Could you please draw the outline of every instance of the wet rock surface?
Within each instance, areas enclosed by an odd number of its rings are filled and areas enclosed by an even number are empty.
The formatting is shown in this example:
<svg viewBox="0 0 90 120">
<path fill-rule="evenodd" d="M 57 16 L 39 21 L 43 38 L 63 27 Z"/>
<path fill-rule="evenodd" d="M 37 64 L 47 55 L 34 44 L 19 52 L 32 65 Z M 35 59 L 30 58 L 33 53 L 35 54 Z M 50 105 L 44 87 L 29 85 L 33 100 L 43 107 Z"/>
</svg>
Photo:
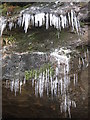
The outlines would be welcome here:
<svg viewBox="0 0 90 120">
<path fill-rule="evenodd" d="M 38 53 L 36 54 L 37 53 L 33 54 L 22 54 L 20 55 L 16 54 L 12 54 L 8 56 L 6 56 L 2 62 L 4 63 L 2 63 L 3 65 L 3 79 L 13 79 L 11 78 L 15 75 L 13 74 L 19 74 L 17 73 L 22 72 L 24 78 L 24 74 L 25 70 L 30 70 L 31 69 L 38 68 L 45 63 L 49 62 L 48 61 L 48 57 L 47 59 L 46 54 L 44 56 L 43 54 L 39 55 Z"/>
</svg>

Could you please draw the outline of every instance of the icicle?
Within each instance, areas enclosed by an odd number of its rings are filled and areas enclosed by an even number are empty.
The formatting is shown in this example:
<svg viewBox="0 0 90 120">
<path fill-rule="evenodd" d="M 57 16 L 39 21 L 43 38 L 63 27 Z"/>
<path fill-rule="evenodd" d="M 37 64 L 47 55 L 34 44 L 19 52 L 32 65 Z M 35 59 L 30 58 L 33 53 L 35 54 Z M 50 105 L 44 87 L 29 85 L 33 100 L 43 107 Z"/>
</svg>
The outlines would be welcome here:
<svg viewBox="0 0 90 120">
<path fill-rule="evenodd" d="M 79 65 L 81 65 L 81 61 L 79 56 Z"/>
<path fill-rule="evenodd" d="M 6 88 L 8 88 L 8 80 L 6 80 Z"/>
<path fill-rule="evenodd" d="M 89 51 L 87 48 L 87 53 L 88 55 Z"/>
<path fill-rule="evenodd" d="M 71 118 L 70 107 L 68 107 L 69 118 Z"/>
<path fill-rule="evenodd" d="M 72 106 L 75 107 L 76 107 L 76 104 L 73 100 L 72 102 Z"/>
<path fill-rule="evenodd" d="M 12 80 L 11 82 L 10 89 L 11 87 L 11 91 L 13 91 L 14 85 L 14 80 Z"/>
<path fill-rule="evenodd" d="M 74 87 L 76 83 L 75 75 L 74 73 Z"/>
<path fill-rule="evenodd" d="M 16 97 L 16 93 L 19 89 L 19 80 L 17 78 L 14 83 L 14 87 L 15 95 Z"/>
<path fill-rule="evenodd" d="M 50 70 L 50 81 L 51 93 L 52 98 L 53 96 L 53 80 L 52 75 Z"/>
<path fill-rule="evenodd" d="M 39 92 L 41 98 L 42 96 L 42 85 L 41 74 L 39 76 Z"/>
<path fill-rule="evenodd" d="M 52 26 L 53 15 L 51 13 L 50 16 L 50 26 Z"/>
<path fill-rule="evenodd" d="M 52 18 L 52 23 L 54 26 L 55 28 L 55 15 L 53 15 Z"/>
<path fill-rule="evenodd" d="M 61 112 L 62 114 L 62 105 L 60 106 Z"/>
<path fill-rule="evenodd" d="M 38 93 L 37 88 L 37 86 L 38 82 L 37 84 L 35 80 L 35 95 L 38 96 L 37 91 Z"/>
<path fill-rule="evenodd" d="M 24 20 L 25 24 L 24 28 L 26 34 L 27 32 L 27 30 L 29 26 L 30 20 L 30 15 L 29 14 L 25 14 L 24 18 L 25 16 Z"/>
<path fill-rule="evenodd" d="M 74 13 L 72 9 L 71 11 L 71 18 L 72 28 L 74 31 Z"/>
<path fill-rule="evenodd" d="M 49 23 L 48 12 L 46 15 L 46 29 L 50 28 L 49 27 Z"/>
<path fill-rule="evenodd" d="M 84 67 L 84 60 L 82 56 L 82 61 Z"/>
<path fill-rule="evenodd" d="M 39 21 L 39 27 L 43 26 L 42 25 L 42 17 L 40 17 L 38 21 Z"/>
<path fill-rule="evenodd" d="M 86 54 L 86 50 L 84 53 L 85 58 L 86 60 L 87 55 Z"/>
<path fill-rule="evenodd" d="M 35 74 L 35 81 L 37 78 L 37 71 Z"/>
<path fill-rule="evenodd" d="M 57 77 L 59 70 L 58 72 L 58 67 L 56 67 L 56 75 Z"/>
<path fill-rule="evenodd" d="M 38 14 L 36 14 L 35 17 L 35 26 L 38 26 Z"/>
<path fill-rule="evenodd" d="M 76 85 L 78 81 L 78 75 L 76 73 Z"/>
<path fill-rule="evenodd" d="M 59 16 L 58 18 L 58 27 L 61 32 L 61 22 Z"/>
<path fill-rule="evenodd" d="M 78 25 L 76 15 L 74 18 L 75 22 L 75 27 L 78 34 Z"/>
<path fill-rule="evenodd" d="M 67 19 L 65 15 L 64 18 L 64 24 L 66 28 L 67 23 Z"/>
<path fill-rule="evenodd" d="M 9 22 L 9 29 L 11 30 L 14 25 L 14 23 L 13 22 Z"/>
<path fill-rule="evenodd" d="M 55 25 L 56 29 L 59 29 L 59 24 L 58 17 L 55 16 Z"/>
<path fill-rule="evenodd" d="M 79 32 L 81 32 L 80 22 L 79 21 L 77 17 L 77 21 Z"/>
<path fill-rule="evenodd" d="M 31 23 L 34 27 L 34 15 L 31 15 Z"/>
<path fill-rule="evenodd" d="M 34 85 L 34 79 L 32 79 L 32 88 Z"/>
<path fill-rule="evenodd" d="M 57 78 L 56 76 L 55 82 L 54 93 L 55 97 L 56 96 L 57 88 Z"/>
<path fill-rule="evenodd" d="M 40 20 L 39 21 L 40 25 L 38 26 L 42 26 L 45 21 L 45 13 L 40 13 L 40 17 L 39 18 Z"/>
<path fill-rule="evenodd" d="M 22 17 L 19 17 L 17 23 L 19 26 L 20 27 L 22 23 Z"/>
<path fill-rule="evenodd" d="M 64 16 L 62 15 L 60 15 L 62 24 L 63 29 L 64 27 Z"/>
<path fill-rule="evenodd" d="M 47 86 L 47 81 L 48 77 L 47 72 L 47 68 L 46 71 L 46 79 L 45 90 Z"/>
<path fill-rule="evenodd" d="M 25 20 L 25 14 L 23 14 L 22 24 L 22 28 L 23 27 Z"/>
<path fill-rule="evenodd" d="M 22 81 L 20 81 L 20 94 L 21 92 Z"/>
<path fill-rule="evenodd" d="M 67 61 L 66 66 L 67 64 L 66 69 L 68 75 L 69 72 L 69 62 L 67 58 Z"/>
<path fill-rule="evenodd" d="M 66 114 L 67 108 L 67 102 L 66 93 L 65 95 L 65 103 L 64 108 Z"/>
</svg>

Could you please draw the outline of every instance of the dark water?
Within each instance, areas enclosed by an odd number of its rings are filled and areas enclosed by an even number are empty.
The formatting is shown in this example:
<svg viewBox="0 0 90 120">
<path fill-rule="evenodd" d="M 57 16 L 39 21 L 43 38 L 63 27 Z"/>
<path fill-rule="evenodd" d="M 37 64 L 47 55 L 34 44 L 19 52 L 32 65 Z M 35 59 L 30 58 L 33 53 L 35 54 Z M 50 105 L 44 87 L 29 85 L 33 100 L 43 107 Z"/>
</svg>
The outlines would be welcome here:
<svg viewBox="0 0 90 120">
<path fill-rule="evenodd" d="M 20 68 L 20 63 L 21 63 L 22 67 L 21 68 L 23 69 L 19 69 L 21 71 L 17 71 L 18 69 L 16 69 L 13 73 L 13 69 L 11 69 L 9 74 L 8 73 L 8 77 L 10 75 L 13 77 L 9 77 L 8 78 L 6 74 L 7 80 L 3 80 L 2 85 L 2 96 L 3 114 L 3 118 L 69 118 L 88 118 L 88 82 L 89 62 L 89 49 L 84 47 L 84 49 L 78 49 L 74 52 L 76 53 L 71 52 L 70 54 L 74 54 L 70 56 L 70 61 L 68 62 L 69 58 L 64 56 L 63 60 L 62 61 L 59 57 L 59 60 L 53 59 L 57 57 L 51 55 L 52 53 L 50 55 L 46 56 L 41 54 L 42 53 L 37 53 L 37 58 L 35 52 L 35 56 L 31 57 L 30 55 L 22 55 L 20 59 L 21 59 L 21 62 L 20 62 L 16 62 L 18 67 L 19 68 Z M 45 69 L 45 72 L 43 71 L 40 73 L 39 78 L 31 78 L 27 81 L 24 76 L 24 70 L 28 70 L 33 68 L 28 66 L 32 66 L 35 65 L 34 68 L 35 69 L 39 67 L 40 68 L 44 63 L 48 64 L 48 60 L 50 62 L 54 69 L 54 75 L 53 77 L 48 68 Z M 15 57 L 15 55 L 14 55 L 10 57 L 12 62 L 14 61 L 13 56 Z M 56 49 L 55 54 L 53 51 L 53 55 L 58 55 L 57 54 L 57 50 Z M 7 62 L 11 62 L 8 58 Z M 40 63 L 39 64 L 39 65 L 36 64 Z M 5 68 L 10 68 L 8 67 L 7 67 Z"/>
</svg>

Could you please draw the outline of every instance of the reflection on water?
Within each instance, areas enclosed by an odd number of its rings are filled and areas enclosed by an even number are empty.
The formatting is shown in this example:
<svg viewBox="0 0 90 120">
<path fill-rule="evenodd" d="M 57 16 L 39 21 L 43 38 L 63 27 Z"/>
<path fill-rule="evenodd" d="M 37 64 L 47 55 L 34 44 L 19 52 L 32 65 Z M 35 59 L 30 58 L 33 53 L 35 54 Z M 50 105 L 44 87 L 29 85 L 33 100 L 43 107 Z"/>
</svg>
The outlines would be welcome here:
<svg viewBox="0 0 90 120">
<path fill-rule="evenodd" d="M 27 81 L 30 81 L 32 84 L 33 89 L 34 87 L 36 97 L 43 97 L 46 92 L 47 97 L 48 96 L 52 99 L 57 98 L 60 103 L 60 109 L 61 113 L 65 113 L 65 117 L 67 117 L 67 113 L 71 119 L 71 114 L 70 110 L 72 106 L 73 107 L 75 108 L 77 105 L 75 101 L 70 98 L 70 94 L 69 92 L 71 83 L 72 85 L 73 83 L 74 87 L 78 84 L 78 72 L 74 71 L 72 73 L 71 69 L 72 65 L 70 63 L 72 57 L 73 59 L 73 56 L 71 56 L 72 51 L 68 49 L 66 50 L 61 48 L 60 50 L 56 50 L 52 53 L 50 55 L 50 62 L 51 62 L 54 69 L 54 76 L 52 73 L 50 69 L 48 68 L 46 68 L 43 72 L 42 70 L 38 77 L 37 78 L 37 73 L 34 78 L 31 78 Z M 21 76 L 17 75 L 16 79 L 11 80 L 6 80 L 6 88 L 10 88 L 10 90 L 15 92 L 15 97 L 16 95 L 19 90 L 21 94 L 22 89 L 22 85 L 23 87 L 26 83 L 26 79 L 20 79 L 20 77 Z M 78 68 L 76 69 L 80 70 L 84 68 L 88 67 L 89 63 L 89 52 L 87 48 L 78 58 L 77 56 L 78 62 Z M 73 66 L 77 65 L 76 64 L 76 62 L 74 60 Z"/>
</svg>

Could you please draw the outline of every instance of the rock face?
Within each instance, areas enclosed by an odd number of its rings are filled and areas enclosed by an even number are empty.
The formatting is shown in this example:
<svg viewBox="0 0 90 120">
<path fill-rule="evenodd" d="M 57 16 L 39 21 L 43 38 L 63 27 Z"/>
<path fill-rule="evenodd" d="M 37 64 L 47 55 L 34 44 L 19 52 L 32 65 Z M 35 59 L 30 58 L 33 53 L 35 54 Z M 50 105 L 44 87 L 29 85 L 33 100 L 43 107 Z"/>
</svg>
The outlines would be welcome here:
<svg viewBox="0 0 90 120">
<path fill-rule="evenodd" d="M 80 9 L 79 13 L 79 17 L 80 21 L 85 22 L 90 22 L 90 1 L 89 3 L 85 5 L 85 6 Z"/>
<path fill-rule="evenodd" d="M 24 76 L 25 69 L 26 70 L 28 70 L 40 67 L 42 65 L 49 60 L 46 59 L 46 54 L 38 53 L 29 54 L 25 53 L 26 54 L 13 54 L 5 57 L 2 62 L 4 63 L 2 63 L 3 67 L 3 71 L 2 73 L 3 79 L 12 79 L 13 77 L 17 77 L 19 76 L 18 73 L 22 76 L 20 77 Z"/>
</svg>

